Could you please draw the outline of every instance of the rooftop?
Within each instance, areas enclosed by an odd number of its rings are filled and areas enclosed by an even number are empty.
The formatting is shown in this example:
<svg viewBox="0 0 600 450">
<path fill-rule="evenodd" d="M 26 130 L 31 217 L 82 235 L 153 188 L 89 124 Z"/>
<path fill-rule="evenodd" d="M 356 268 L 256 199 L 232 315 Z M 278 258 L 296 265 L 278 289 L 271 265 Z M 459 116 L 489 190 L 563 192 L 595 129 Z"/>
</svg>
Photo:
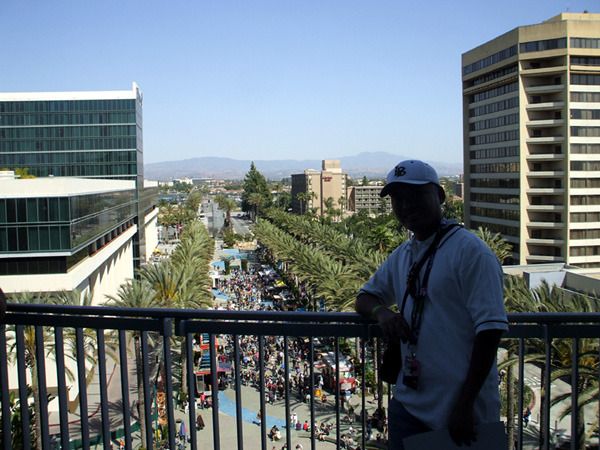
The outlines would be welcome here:
<svg viewBox="0 0 600 450">
<path fill-rule="evenodd" d="M 26 198 L 49 197 L 58 197 L 82 195 L 131 190 L 135 189 L 135 181 L 129 180 L 112 180 L 69 177 L 49 177 L 25 179 L 0 178 L 0 188 L 3 198 Z"/>
</svg>

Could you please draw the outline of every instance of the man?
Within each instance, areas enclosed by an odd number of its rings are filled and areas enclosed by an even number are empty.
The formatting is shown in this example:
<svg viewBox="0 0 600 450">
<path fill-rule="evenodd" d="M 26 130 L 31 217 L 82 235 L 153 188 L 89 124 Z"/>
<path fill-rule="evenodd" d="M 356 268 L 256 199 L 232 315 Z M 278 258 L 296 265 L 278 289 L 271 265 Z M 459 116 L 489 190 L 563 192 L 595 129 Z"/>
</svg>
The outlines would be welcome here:
<svg viewBox="0 0 600 450">
<path fill-rule="evenodd" d="M 417 433 L 447 428 L 456 444 L 469 444 L 476 439 L 474 424 L 499 421 L 498 377 L 495 363 L 497 350 L 502 333 L 508 328 L 503 302 L 502 273 L 498 260 L 488 247 L 473 234 L 442 218 L 441 208 L 445 195 L 435 170 L 425 162 L 408 160 L 399 163 L 388 175 L 380 196 L 390 195 L 393 211 L 401 224 L 413 233 L 413 237 L 395 250 L 361 289 L 356 300 L 356 311 L 365 316 L 377 320 L 387 338 L 401 341 L 402 365 L 389 408 L 389 427 L 390 449 L 403 449 L 402 439 Z M 389 308 L 397 304 L 398 313 Z"/>
</svg>

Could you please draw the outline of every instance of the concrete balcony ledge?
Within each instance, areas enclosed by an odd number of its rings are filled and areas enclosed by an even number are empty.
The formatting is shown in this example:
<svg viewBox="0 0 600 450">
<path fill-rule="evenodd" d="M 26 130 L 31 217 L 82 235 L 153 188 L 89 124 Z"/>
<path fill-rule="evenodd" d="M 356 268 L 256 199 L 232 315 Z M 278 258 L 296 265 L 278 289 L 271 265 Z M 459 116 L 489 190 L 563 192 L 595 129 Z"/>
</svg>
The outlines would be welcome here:
<svg viewBox="0 0 600 450">
<path fill-rule="evenodd" d="M 544 136 L 540 137 L 530 137 L 526 138 L 526 142 L 529 143 L 533 144 L 538 143 L 560 143 L 564 141 L 564 136 Z"/>
<path fill-rule="evenodd" d="M 546 119 L 542 120 L 534 120 L 526 122 L 526 125 L 530 128 L 538 128 L 556 126 L 562 126 L 564 123 L 564 119 Z"/>
<path fill-rule="evenodd" d="M 561 110 L 564 108 L 565 102 L 561 101 L 553 102 L 531 103 L 526 106 L 526 110 L 533 110 L 537 111 L 548 110 Z"/>
<path fill-rule="evenodd" d="M 527 244 L 538 245 L 552 245 L 550 246 L 563 245 L 565 240 L 561 239 L 551 239 L 533 238 L 529 238 L 525 240 Z"/>
<path fill-rule="evenodd" d="M 530 255 L 526 257 L 526 259 L 528 263 L 549 262 L 564 262 L 564 258 L 559 256 L 539 255 Z"/>
<path fill-rule="evenodd" d="M 553 195 L 564 194 L 565 190 L 564 188 L 530 188 L 526 190 L 527 194 L 548 194 Z"/>
<path fill-rule="evenodd" d="M 525 90 L 528 93 L 534 94 L 535 93 L 547 93 L 560 92 L 564 90 L 566 85 L 562 84 L 558 85 L 550 84 L 548 85 L 534 86 L 526 87 Z"/>
<path fill-rule="evenodd" d="M 520 71 L 520 74 L 524 76 L 532 76 L 547 75 L 561 73 L 566 72 L 568 66 L 564 65 L 559 66 L 554 66 L 546 67 L 531 69 L 524 69 Z"/>
<path fill-rule="evenodd" d="M 533 221 L 535 222 L 529 222 L 527 225 L 528 228 L 532 228 L 551 229 L 561 229 L 565 227 L 565 224 L 560 222 L 537 222 Z"/>
<path fill-rule="evenodd" d="M 527 205 L 527 210 L 532 211 L 541 211 L 545 212 L 562 211 L 564 210 L 564 205 L 529 205 L 528 207 Z"/>
<path fill-rule="evenodd" d="M 554 178 L 563 177 L 564 175 L 564 171 L 530 171 L 527 176 L 529 178 Z"/>
<path fill-rule="evenodd" d="M 527 161 L 528 160 L 537 161 L 542 161 L 563 160 L 564 158 L 564 154 L 546 153 L 542 154 L 531 154 L 526 156 Z"/>
</svg>

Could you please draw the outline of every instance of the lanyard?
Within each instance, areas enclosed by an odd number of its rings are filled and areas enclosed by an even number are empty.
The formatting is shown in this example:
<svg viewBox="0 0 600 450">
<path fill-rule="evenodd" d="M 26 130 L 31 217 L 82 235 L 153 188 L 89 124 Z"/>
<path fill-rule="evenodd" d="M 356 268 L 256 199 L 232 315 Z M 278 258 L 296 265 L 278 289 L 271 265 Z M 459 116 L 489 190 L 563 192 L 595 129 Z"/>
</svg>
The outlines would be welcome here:
<svg viewBox="0 0 600 450">
<path fill-rule="evenodd" d="M 401 315 L 404 316 L 404 311 L 409 294 L 413 300 L 413 306 L 411 314 L 411 322 L 410 326 L 412 335 L 409 341 L 411 345 L 416 345 L 422 320 L 424 305 L 427 292 L 429 278 L 433 264 L 434 258 L 441 240 L 450 230 L 460 225 L 455 224 L 451 224 L 443 228 L 441 226 L 436 233 L 434 239 L 423 255 L 420 260 L 412 265 L 407 276 L 406 287 L 401 307 Z M 423 277 L 423 281 L 417 290 L 420 272 L 425 263 L 427 264 Z"/>
</svg>

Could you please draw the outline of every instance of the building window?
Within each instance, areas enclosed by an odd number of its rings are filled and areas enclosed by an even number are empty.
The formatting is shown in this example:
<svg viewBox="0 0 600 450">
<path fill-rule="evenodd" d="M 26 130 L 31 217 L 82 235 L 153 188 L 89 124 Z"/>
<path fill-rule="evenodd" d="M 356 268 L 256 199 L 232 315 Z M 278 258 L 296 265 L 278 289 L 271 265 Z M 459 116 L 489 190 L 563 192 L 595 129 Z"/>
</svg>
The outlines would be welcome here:
<svg viewBox="0 0 600 450">
<path fill-rule="evenodd" d="M 517 46 L 515 45 L 508 48 L 502 50 L 487 57 L 481 59 L 473 63 L 463 67 L 463 76 L 471 73 L 477 71 L 511 57 L 517 55 Z"/>
<path fill-rule="evenodd" d="M 559 38 L 555 39 L 551 39 L 535 41 L 525 42 L 520 44 L 520 52 L 523 53 L 543 51 L 549 50 L 566 48 L 567 43 L 566 38 Z"/>
<path fill-rule="evenodd" d="M 600 48 L 600 39 L 596 38 L 584 38 L 572 37 L 570 40 L 570 46 L 573 48 L 589 48 L 596 49 Z"/>
<path fill-rule="evenodd" d="M 600 85 L 600 75 L 592 74 L 572 74 L 570 82 L 571 85 Z"/>
<path fill-rule="evenodd" d="M 571 136 L 586 137 L 600 137 L 600 127 L 582 127 L 574 126 L 572 127 L 571 128 Z"/>
</svg>

